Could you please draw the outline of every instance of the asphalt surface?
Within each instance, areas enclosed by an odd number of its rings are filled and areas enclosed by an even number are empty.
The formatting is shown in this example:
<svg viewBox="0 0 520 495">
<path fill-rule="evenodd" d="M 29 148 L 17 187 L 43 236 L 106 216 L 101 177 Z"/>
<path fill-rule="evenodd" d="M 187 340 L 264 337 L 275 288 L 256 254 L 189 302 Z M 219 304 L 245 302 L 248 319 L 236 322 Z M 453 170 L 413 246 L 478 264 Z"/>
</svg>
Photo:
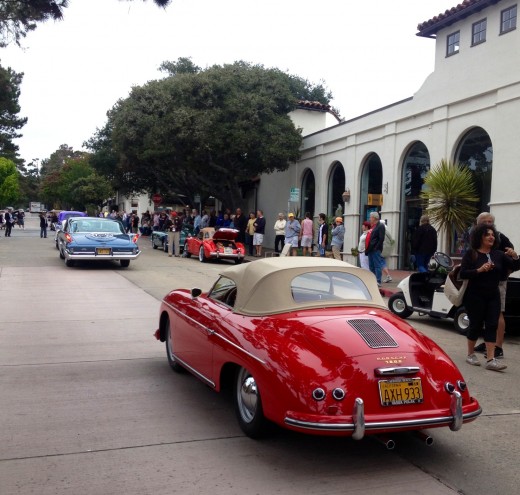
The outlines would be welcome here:
<svg viewBox="0 0 520 495">
<path fill-rule="evenodd" d="M 472 394 L 480 400 L 484 413 L 478 420 L 455 433 L 446 428 L 430 430 L 436 442 L 429 448 L 411 435 L 395 435 L 396 449 L 389 452 L 373 438 L 360 440 L 313 437 L 280 430 L 261 442 L 245 438 L 235 421 L 230 398 L 217 394 L 188 374 L 175 374 L 168 368 L 164 347 L 153 338 L 161 298 L 172 288 L 197 286 L 207 291 L 223 265 L 169 257 L 141 238 L 142 256 L 125 270 L 113 263 L 66 268 L 54 246 L 54 238 L 40 239 L 35 219 L 28 219 L 26 231 L 16 228 L 9 240 L 0 234 L 0 495 L 24 494 L 243 494 L 320 494 L 349 493 L 392 494 L 516 494 L 520 485 L 518 436 L 520 413 L 520 339 L 507 337 L 505 347 L 507 370 L 502 374 L 465 365 L 465 339 L 456 333 L 450 321 L 414 316 L 408 321 L 440 344 L 462 370 Z M 392 272 L 393 282 L 383 287 L 391 291 L 406 272 Z"/>
</svg>

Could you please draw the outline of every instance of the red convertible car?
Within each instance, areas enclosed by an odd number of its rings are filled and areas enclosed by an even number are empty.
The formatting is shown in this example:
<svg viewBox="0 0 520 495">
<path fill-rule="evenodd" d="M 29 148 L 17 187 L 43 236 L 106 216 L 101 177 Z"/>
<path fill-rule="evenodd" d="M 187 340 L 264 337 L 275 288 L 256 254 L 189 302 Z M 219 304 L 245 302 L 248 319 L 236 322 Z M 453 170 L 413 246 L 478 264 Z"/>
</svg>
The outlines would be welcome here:
<svg viewBox="0 0 520 495">
<path fill-rule="evenodd" d="M 171 291 L 162 301 L 156 338 L 165 343 L 168 361 L 174 371 L 185 369 L 217 391 L 231 387 L 238 424 L 247 435 L 254 438 L 262 435 L 270 422 L 304 433 L 344 436 L 360 439 L 364 436 L 404 431 L 419 431 L 427 428 L 444 427 L 457 430 L 465 423 L 475 420 L 482 413 L 478 401 L 471 396 L 459 370 L 438 345 L 387 310 L 374 277 L 370 272 L 336 260 L 306 257 L 283 257 L 260 260 L 225 269 L 209 292 L 204 294 L 198 289 Z"/>
<path fill-rule="evenodd" d="M 230 228 L 222 228 L 215 230 L 212 226 L 201 229 L 197 236 L 190 236 L 186 239 L 183 252 L 185 257 L 198 256 L 201 262 L 205 262 L 211 259 L 215 260 L 217 259 L 234 260 L 235 264 L 239 264 L 243 261 L 245 254 L 245 248 L 243 244 L 235 241 L 240 231 Z"/>
</svg>

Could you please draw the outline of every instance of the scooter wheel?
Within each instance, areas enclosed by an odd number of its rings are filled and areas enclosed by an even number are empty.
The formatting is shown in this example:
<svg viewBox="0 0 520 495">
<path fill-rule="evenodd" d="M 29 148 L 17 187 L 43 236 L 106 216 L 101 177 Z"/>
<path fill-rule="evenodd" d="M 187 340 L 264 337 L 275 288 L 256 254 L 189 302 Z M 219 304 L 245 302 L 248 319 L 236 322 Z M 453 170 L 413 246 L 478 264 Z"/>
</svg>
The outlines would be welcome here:
<svg viewBox="0 0 520 495">
<path fill-rule="evenodd" d="M 393 313 L 402 318 L 406 318 L 412 315 L 413 311 L 408 308 L 403 293 L 396 293 L 390 297 L 388 304 L 389 308 Z"/>
<path fill-rule="evenodd" d="M 467 311 L 463 305 L 456 310 L 454 317 L 454 323 L 455 327 L 459 332 L 460 334 L 465 335 L 467 332 L 469 325 L 469 319 L 467 313 Z"/>
</svg>

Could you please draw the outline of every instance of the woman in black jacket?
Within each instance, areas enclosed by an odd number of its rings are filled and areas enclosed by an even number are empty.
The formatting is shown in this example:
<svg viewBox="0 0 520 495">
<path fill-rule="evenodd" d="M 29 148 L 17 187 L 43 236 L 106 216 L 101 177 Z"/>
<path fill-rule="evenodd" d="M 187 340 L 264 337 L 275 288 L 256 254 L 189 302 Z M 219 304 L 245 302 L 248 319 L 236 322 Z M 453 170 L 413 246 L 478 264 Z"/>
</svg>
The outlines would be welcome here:
<svg viewBox="0 0 520 495">
<path fill-rule="evenodd" d="M 480 362 L 474 352 L 475 344 L 483 329 L 483 333 L 487 354 L 486 369 L 500 371 L 508 367 L 500 363 L 494 358 L 498 321 L 501 309 L 499 287 L 499 283 L 506 273 L 520 269 L 520 260 L 517 254 L 513 249 L 509 248 L 504 252 L 497 249 L 498 237 L 494 227 L 482 223 L 474 229 L 471 239 L 471 247 L 465 254 L 461 262 L 460 279 L 468 279 L 468 284 L 464 297 L 463 303 L 467 311 L 469 319 L 469 325 L 467 335 L 467 341 L 468 355 L 465 362 L 475 366 L 480 366 Z"/>
</svg>

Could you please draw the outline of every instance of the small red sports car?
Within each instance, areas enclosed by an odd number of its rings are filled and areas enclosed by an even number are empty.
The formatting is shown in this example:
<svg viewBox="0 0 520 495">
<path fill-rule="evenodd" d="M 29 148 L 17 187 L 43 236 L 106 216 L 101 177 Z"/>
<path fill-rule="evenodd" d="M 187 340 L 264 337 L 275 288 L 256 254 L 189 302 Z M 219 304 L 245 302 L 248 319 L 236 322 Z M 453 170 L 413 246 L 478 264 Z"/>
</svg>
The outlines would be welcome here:
<svg viewBox="0 0 520 495">
<path fill-rule="evenodd" d="M 234 260 L 236 264 L 240 264 L 243 260 L 245 256 L 245 246 L 241 243 L 235 241 L 240 231 L 230 228 L 221 228 L 217 231 L 212 227 L 207 227 L 202 229 L 196 236 L 190 236 L 186 238 L 183 252 L 185 257 L 198 256 L 200 261 L 204 262 L 217 259 Z"/>
<path fill-rule="evenodd" d="M 369 272 L 340 261 L 313 257 L 283 257 L 264 259 L 225 269 L 207 294 L 198 289 L 172 291 L 162 301 L 156 338 L 165 343 L 168 362 L 174 371 L 186 369 L 217 391 L 231 386 L 236 414 L 242 430 L 251 437 L 261 436 L 269 422 L 303 433 L 344 436 L 360 439 L 364 436 L 404 431 L 420 431 L 427 428 L 444 427 L 457 431 L 465 423 L 475 420 L 482 413 L 478 401 L 471 396 L 459 370 L 438 345 L 388 310 L 379 292 L 375 277 Z"/>
</svg>

